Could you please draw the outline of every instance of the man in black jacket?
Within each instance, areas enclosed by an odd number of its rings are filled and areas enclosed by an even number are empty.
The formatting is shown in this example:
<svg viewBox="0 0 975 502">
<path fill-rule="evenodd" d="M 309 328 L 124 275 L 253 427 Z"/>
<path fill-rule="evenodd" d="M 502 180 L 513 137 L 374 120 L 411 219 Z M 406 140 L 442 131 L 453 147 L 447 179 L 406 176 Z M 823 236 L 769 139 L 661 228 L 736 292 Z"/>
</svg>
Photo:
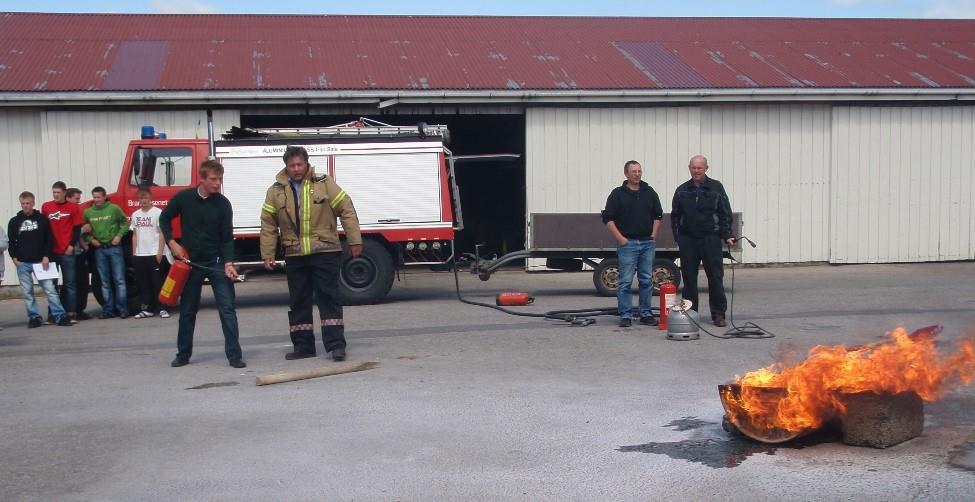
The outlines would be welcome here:
<svg viewBox="0 0 975 502">
<path fill-rule="evenodd" d="M 672 230 L 678 244 L 683 285 L 682 297 L 693 302 L 693 309 L 697 311 L 699 299 L 697 281 L 699 263 L 703 265 L 707 277 L 711 318 L 715 326 L 722 327 L 727 325 L 725 317 L 727 301 L 723 286 L 722 245 L 726 242 L 730 247 L 736 240 L 731 234 L 732 213 L 729 199 L 721 183 L 706 176 L 709 165 L 704 155 L 696 155 L 690 159 L 689 168 L 691 179 L 678 187 L 673 197 L 671 217 Z"/>
<path fill-rule="evenodd" d="M 194 265 L 184 286 L 180 300 L 180 312 L 177 341 L 177 355 L 171 363 L 172 368 L 188 365 L 192 354 L 195 325 L 204 280 L 208 279 L 212 288 L 225 341 L 225 353 L 232 368 L 246 368 L 239 340 L 239 327 L 235 306 L 235 293 L 233 281 L 239 277 L 234 265 L 233 218 L 232 206 L 229 200 L 220 193 L 224 172 L 223 166 L 217 160 L 208 160 L 201 163 L 198 172 L 200 181 L 197 187 L 180 191 L 171 199 L 159 218 L 160 228 L 174 258 L 178 260 L 192 260 Z M 173 219 L 180 217 L 182 233 L 181 243 L 175 240 L 173 234 Z"/>
<path fill-rule="evenodd" d="M 10 220 L 8 225 L 9 251 L 13 262 L 16 267 L 19 281 L 23 294 L 29 321 L 28 328 L 35 328 L 43 325 L 43 319 L 39 313 L 34 295 L 34 281 L 35 265 L 40 265 L 41 271 L 47 271 L 56 266 L 51 263 L 54 242 L 48 218 L 34 209 L 36 197 L 30 192 L 20 193 L 19 199 L 22 210 Z M 47 297 L 50 312 L 58 326 L 72 326 L 62 306 L 55 285 L 56 279 L 49 278 L 37 280 Z"/>
<path fill-rule="evenodd" d="M 624 172 L 626 179 L 621 186 L 615 188 L 608 197 L 602 218 L 618 243 L 617 250 L 619 265 L 618 296 L 619 327 L 628 327 L 632 325 L 632 300 L 631 289 L 634 272 L 637 273 L 639 289 L 639 314 L 641 324 L 656 326 L 658 322 L 651 310 L 650 303 L 652 291 L 652 272 L 655 255 L 655 241 L 662 218 L 662 208 L 658 195 L 647 183 L 642 181 L 642 167 L 635 159 L 625 163 Z"/>
</svg>

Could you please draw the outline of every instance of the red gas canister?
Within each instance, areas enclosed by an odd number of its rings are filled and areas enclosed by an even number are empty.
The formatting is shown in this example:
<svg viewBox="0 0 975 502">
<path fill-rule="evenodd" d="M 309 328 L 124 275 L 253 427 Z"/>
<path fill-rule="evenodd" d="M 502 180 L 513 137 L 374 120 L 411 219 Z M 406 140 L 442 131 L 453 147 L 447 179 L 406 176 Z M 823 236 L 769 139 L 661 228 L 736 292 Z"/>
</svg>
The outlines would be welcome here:
<svg viewBox="0 0 975 502">
<path fill-rule="evenodd" d="M 663 330 L 667 329 L 668 310 L 676 304 L 676 299 L 677 289 L 675 285 L 671 283 L 665 283 L 660 285 L 659 289 L 660 307 L 659 312 L 660 310 L 658 329 Z"/>
<path fill-rule="evenodd" d="M 161 304 L 168 306 L 176 306 L 187 279 L 191 270 L 191 266 L 183 260 L 177 260 L 170 268 L 169 272 L 161 288 L 158 299 Z"/>
<path fill-rule="evenodd" d="M 497 295 L 496 302 L 497 306 L 524 306 L 533 302 L 534 298 L 523 292 L 504 292 Z"/>
</svg>

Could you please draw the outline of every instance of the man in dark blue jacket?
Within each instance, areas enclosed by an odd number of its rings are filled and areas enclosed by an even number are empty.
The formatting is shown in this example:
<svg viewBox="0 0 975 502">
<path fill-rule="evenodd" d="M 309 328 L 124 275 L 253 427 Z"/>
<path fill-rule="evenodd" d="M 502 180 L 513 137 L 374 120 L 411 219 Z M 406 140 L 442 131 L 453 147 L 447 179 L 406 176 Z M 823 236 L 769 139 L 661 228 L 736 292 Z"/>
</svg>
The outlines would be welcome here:
<svg viewBox="0 0 975 502">
<path fill-rule="evenodd" d="M 615 188 L 608 197 L 602 218 L 618 243 L 617 250 L 619 265 L 618 296 L 619 327 L 628 327 L 632 325 L 632 300 L 631 289 L 634 272 L 637 273 L 639 289 L 639 313 L 641 325 L 657 325 L 658 321 L 652 313 L 650 305 L 652 290 L 652 272 L 655 255 L 655 241 L 662 218 L 662 208 L 658 195 L 647 183 L 642 181 L 642 167 L 635 159 L 625 163 L 624 172 L 626 179 L 621 186 Z"/>
<path fill-rule="evenodd" d="M 699 267 L 702 263 L 708 280 L 708 291 L 711 317 L 715 326 L 722 327 L 727 325 L 725 317 L 727 301 L 723 286 L 722 245 L 726 242 L 730 247 L 736 240 L 731 234 L 732 213 L 729 199 L 721 183 L 706 176 L 709 165 L 704 155 L 696 155 L 690 159 L 689 168 L 691 179 L 678 187 L 675 192 L 672 204 L 671 221 L 673 233 L 678 244 L 683 285 L 682 297 L 693 302 L 693 309 L 697 311 L 699 301 L 697 281 Z"/>
</svg>

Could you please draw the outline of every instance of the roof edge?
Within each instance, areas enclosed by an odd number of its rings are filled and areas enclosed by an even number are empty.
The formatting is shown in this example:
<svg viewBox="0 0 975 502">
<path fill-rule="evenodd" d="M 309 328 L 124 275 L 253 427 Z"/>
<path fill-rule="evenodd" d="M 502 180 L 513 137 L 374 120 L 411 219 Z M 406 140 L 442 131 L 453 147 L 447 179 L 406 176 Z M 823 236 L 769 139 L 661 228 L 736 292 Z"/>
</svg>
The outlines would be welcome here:
<svg viewBox="0 0 975 502">
<path fill-rule="evenodd" d="M 729 102 L 793 101 L 816 102 L 851 101 L 975 101 L 975 88 L 911 88 L 907 89 L 877 88 L 762 88 L 758 89 L 602 90 L 419 90 L 415 91 L 377 90 L 364 91 L 352 90 L 334 91 L 310 90 L 273 91 L 269 90 L 221 91 L 147 91 L 115 92 L 93 91 L 59 92 L 0 92 L 0 107 L 123 105 L 180 105 L 237 106 L 262 103 L 301 104 L 373 104 L 380 108 L 404 104 L 525 104 L 604 103 Z"/>
</svg>

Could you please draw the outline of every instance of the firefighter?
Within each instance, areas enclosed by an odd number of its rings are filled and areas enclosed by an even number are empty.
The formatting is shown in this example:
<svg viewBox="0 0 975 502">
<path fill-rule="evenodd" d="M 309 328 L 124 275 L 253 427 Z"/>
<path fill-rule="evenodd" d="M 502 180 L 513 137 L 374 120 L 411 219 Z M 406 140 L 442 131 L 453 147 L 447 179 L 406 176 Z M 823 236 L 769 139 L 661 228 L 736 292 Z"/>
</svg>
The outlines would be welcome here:
<svg viewBox="0 0 975 502">
<path fill-rule="evenodd" d="M 688 165 L 691 178 L 676 189 L 672 202 L 671 223 L 673 233 L 678 244 L 683 285 L 682 296 L 693 303 L 693 309 L 698 311 L 698 267 L 702 263 L 708 280 L 710 314 L 714 325 L 721 328 L 727 325 L 725 314 L 727 301 L 723 285 L 722 244 L 732 246 L 736 240 L 731 234 L 732 213 L 728 196 L 720 182 L 707 176 L 708 162 L 704 155 L 694 155 Z"/>
<path fill-rule="evenodd" d="M 357 217 L 351 197 L 326 175 L 317 175 L 309 164 L 307 150 L 299 146 L 288 146 L 283 156 L 285 167 L 277 174 L 275 183 L 268 189 L 262 211 L 260 245 L 263 262 L 268 271 L 273 269 L 279 242 L 284 250 L 286 271 L 289 290 L 289 321 L 293 352 L 287 353 L 285 359 L 292 360 L 316 356 L 312 306 L 313 302 L 318 305 L 324 349 L 338 362 L 346 358 L 343 311 L 338 291 L 338 282 L 342 251 L 336 223 L 338 217 L 345 231 L 350 253 L 354 257 L 361 255 L 362 241 Z"/>
</svg>

